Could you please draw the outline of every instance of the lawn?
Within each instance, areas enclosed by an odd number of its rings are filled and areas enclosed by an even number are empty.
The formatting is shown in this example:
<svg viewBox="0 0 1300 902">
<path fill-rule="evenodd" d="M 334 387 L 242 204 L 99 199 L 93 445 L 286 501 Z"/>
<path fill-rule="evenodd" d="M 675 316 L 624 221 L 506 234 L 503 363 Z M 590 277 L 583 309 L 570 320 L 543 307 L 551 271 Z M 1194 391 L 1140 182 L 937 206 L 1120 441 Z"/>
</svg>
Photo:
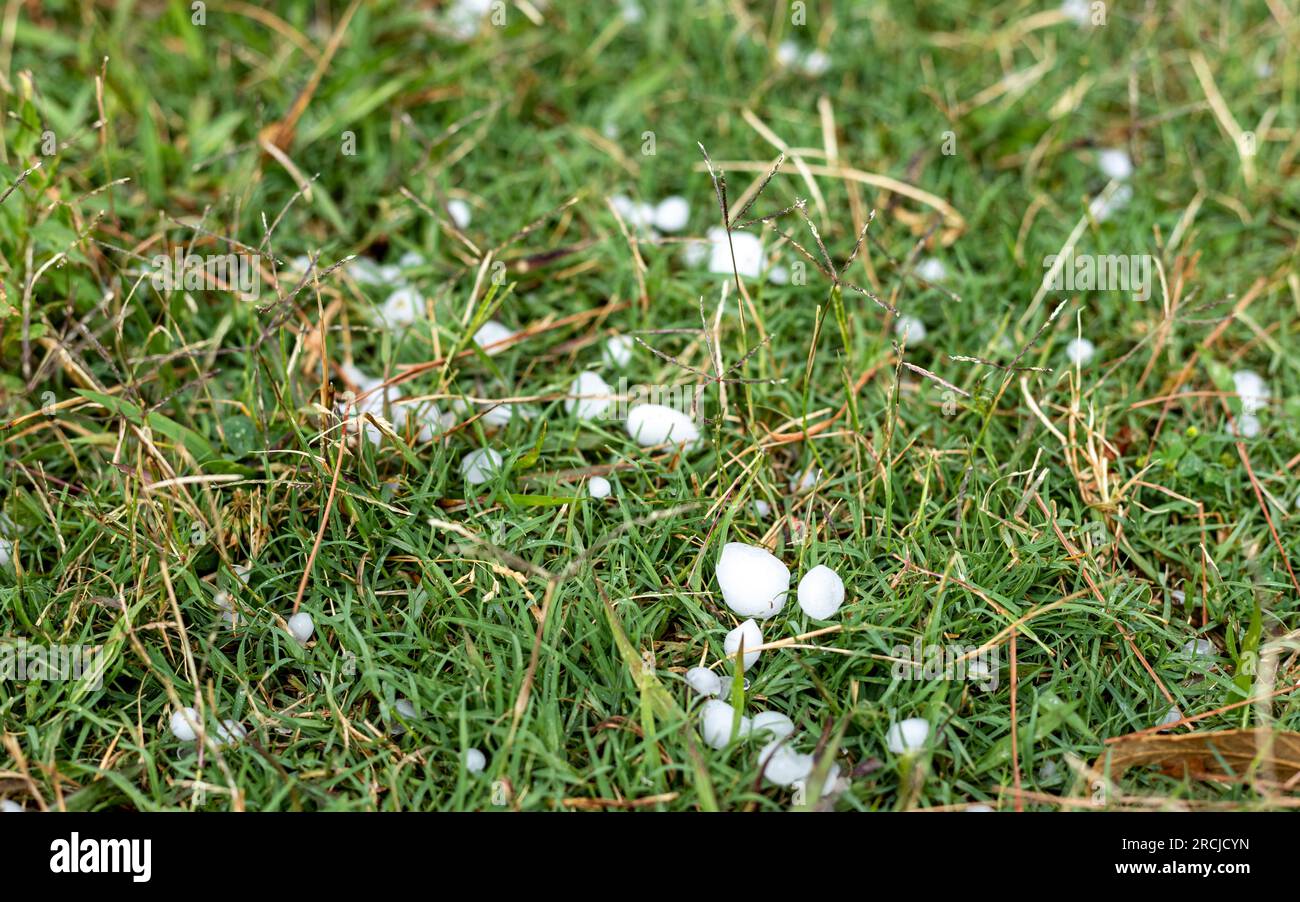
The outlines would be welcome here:
<svg viewBox="0 0 1300 902">
<path fill-rule="evenodd" d="M 545 810 L 1254 809 L 1295 807 L 1300 740 L 1300 335 L 1299 18 L 1292 3 L 796 2 L 135 2 L 10 1 L 0 22 L 0 664 L 0 800 L 30 810 Z M 773 602 L 749 671 L 726 637 L 745 620 L 732 596 Z M 843 580 L 843 605 L 821 613 L 806 574 L 821 564 Z M 718 573 L 729 542 L 767 549 L 744 559 Z M 78 679 L 51 660 L 59 648 L 90 668 Z"/>
</svg>

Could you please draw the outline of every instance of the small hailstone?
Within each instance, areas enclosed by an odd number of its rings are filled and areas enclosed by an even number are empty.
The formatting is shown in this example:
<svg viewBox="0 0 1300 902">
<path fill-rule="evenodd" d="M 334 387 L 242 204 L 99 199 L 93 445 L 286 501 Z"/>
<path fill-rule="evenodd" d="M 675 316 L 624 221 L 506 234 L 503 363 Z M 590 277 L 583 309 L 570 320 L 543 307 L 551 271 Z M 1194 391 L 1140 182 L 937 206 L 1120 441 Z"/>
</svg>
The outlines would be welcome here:
<svg viewBox="0 0 1300 902">
<path fill-rule="evenodd" d="M 799 607 L 810 617 L 817 620 L 825 620 L 835 615 L 844 601 L 845 593 L 844 583 L 839 575 L 833 570 L 823 565 L 818 565 L 807 572 L 799 582 L 797 596 Z"/>
<path fill-rule="evenodd" d="M 481 772 L 485 769 L 487 761 L 483 752 L 476 748 L 471 748 L 465 752 L 464 763 L 466 770 L 476 774 Z"/>
<path fill-rule="evenodd" d="M 467 453 L 462 460 L 460 469 L 464 480 L 471 485 L 480 485 L 490 480 L 500 470 L 503 461 L 501 455 L 492 448 L 482 448 Z"/>
<path fill-rule="evenodd" d="M 1184 590 L 1170 590 L 1170 598 L 1177 604 L 1186 608 L 1187 603 L 1186 594 Z"/>
<path fill-rule="evenodd" d="M 405 698 L 398 698 L 394 704 L 394 709 L 401 717 L 409 719 L 415 719 L 419 716 L 413 703 L 409 700 Z"/>
<path fill-rule="evenodd" d="M 1266 407 L 1269 394 L 1269 389 L 1266 381 L 1256 373 L 1246 370 L 1233 373 L 1234 388 L 1240 399 L 1242 410 L 1246 413 L 1250 414 L 1257 413 Z"/>
<path fill-rule="evenodd" d="M 603 348 L 603 356 L 608 363 L 618 368 L 624 368 L 632 361 L 634 341 L 630 336 L 616 335 L 607 339 Z"/>
<path fill-rule="evenodd" d="M 729 608 L 740 616 L 767 619 L 779 613 L 785 603 L 791 578 L 790 572 L 786 565 L 764 548 L 731 541 L 724 546 L 716 568 L 717 579 L 725 601 Z"/>
<path fill-rule="evenodd" d="M 795 727 L 790 718 L 781 712 L 771 711 L 766 711 L 755 715 L 750 722 L 754 733 L 767 732 L 775 738 L 780 739 L 793 734 Z"/>
<path fill-rule="evenodd" d="M 752 619 L 747 619 L 737 627 L 728 633 L 724 641 L 724 650 L 729 660 L 740 650 L 743 638 L 744 651 L 742 663 L 742 668 L 746 671 L 750 669 L 760 656 L 761 652 L 751 649 L 756 649 L 764 643 L 761 632 L 756 622 Z"/>
<path fill-rule="evenodd" d="M 1115 213 L 1122 211 L 1131 202 L 1133 195 L 1133 188 L 1127 183 L 1121 183 L 1115 190 L 1108 199 L 1101 195 L 1093 198 L 1089 205 L 1090 216 L 1098 222 L 1105 222 Z"/>
<path fill-rule="evenodd" d="M 1059 768 L 1054 760 L 1049 759 L 1042 764 L 1037 773 L 1038 781 L 1043 784 L 1049 784 L 1054 782 L 1059 776 Z"/>
<path fill-rule="evenodd" d="M 699 439 L 700 433 L 692 419 L 686 414 L 664 405 L 654 404 L 643 404 L 629 410 L 626 426 L 627 433 L 643 448 L 662 444 L 670 440 L 676 443 L 691 446 Z"/>
<path fill-rule="evenodd" d="M 801 56 L 801 51 L 797 43 L 790 41 L 784 41 L 776 49 L 776 62 L 783 67 L 793 67 L 799 60 Z"/>
<path fill-rule="evenodd" d="M 808 777 L 815 763 L 812 755 L 797 752 L 778 741 L 764 746 L 759 755 L 759 765 L 763 772 L 764 778 L 774 784 L 787 787 Z"/>
<path fill-rule="evenodd" d="M 769 282 L 776 285 L 787 285 L 790 280 L 790 272 L 784 265 L 778 264 L 772 266 L 767 272 L 767 277 Z"/>
<path fill-rule="evenodd" d="M 242 584 L 247 585 L 248 583 L 252 565 L 251 563 L 239 565 L 234 565 L 232 569 L 236 577 Z"/>
<path fill-rule="evenodd" d="M 623 0 L 621 7 L 621 15 L 625 24 L 639 24 L 644 18 L 644 9 L 634 0 Z"/>
<path fill-rule="evenodd" d="M 506 346 L 491 347 L 512 338 L 516 333 L 496 320 L 488 320 L 475 333 L 473 340 L 489 357 L 506 351 Z"/>
<path fill-rule="evenodd" d="M 1091 17 L 1091 13 L 1089 0 L 1064 0 L 1059 10 L 1071 21 L 1078 25 L 1083 26 L 1089 24 Z"/>
<path fill-rule="evenodd" d="M 683 263 L 690 267 L 696 267 L 702 265 L 710 256 L 712 245 L 711 240 L 707 242 L 693 240 L 684 244 L 681 254 Z"/>
<path fill-rule="evenodd" d="M 1095 355 L 1096 349 L 1093 342 L 1085 338 L 1077 338 L 1072 340 L 1067 344 L 1066 351 L 1067 359 L 1073 364 L 1080 366 L 1087 366 Z"/>
<path fill-rule="evenodd" d="M 608 497 L 611 492 L 611 485 L 608 479 L 598 476 L 593 476 L 588 483 L 588 493 L 592 498 L 601 499 Z"/>
<path fill-rule="evenodd" d="M 690 211 L 689 204 L 685 198 L 680 196 L 671 196 L 661 201 L 654 209 L 653 222 L 654 227 L 663 232 L 674 233 L 686 228 L 689 222 Z"/>
<path fill-rule="evenodd" d="M 1198 658 L 1213 658 L 1217 657 L 1217 652 L 1212 642 L 1205 638 L 1197 638 L 1192 640 L 1188 640 L 1182 647 L 1182 654 Z"/>
<path fill-rule="evenodd" d="M 1255 415 L 1243 413 L 1236 421 L 1237 428 L 1237 432 L 1241 438 L 1251 439 L 1257 437 L 1261 430 L 1261 424 L 1259 419 Z"/>
<path fill-rule="evenodd" d="M 378 317 L 386 327 L 395 328 L 411 325 L 423 316 L 422 298 L 418 290 L 410 286 L 403 286 L 394 291 L 378 310 Z"/>
<path fill-rule="evenodd" d="M 14 544 L 12 540 L 7 538 L 0 538 L 0 568 L 8 568 L 12 562 Z"/>
<path fill-rule="evenodd" d="M 1125 150 L 1117 148 L 1102 150 L 1098 155 L 1097 162 L 1102 173 L 1108 178 L 1120 181 L 1130 178 L 1134 169 L 1131 159 Z"/>
<path fill-rule="evenodd" d="M 0 813 L 22 813 L 26 811 L 23 806 L 8 799 L 0 800 Z"/>
<path fill-rule="evenodd" d="M 921 749 L 925 744 L 930 734 L 930 724 L 925 718 L 910 718 L 889 726 L 886 736 L 886 742 L 889 749 L 892 753 L 899 755 Z"/>
<path fill-rule="evenodd" d="M 753 503 L 753 510 L 757 517 L 761 519 L 765 519 L 771 514 L 771 507 L 769 503 L 760 499 L 756 499 Z"/>
<path fill-rule="evenodd" d="M 744 277 L 757 278 L 761 275 L 763 264 L 763 249 L 761 240 L 751 233 L 743 231 L 732 231 L 729 245 L 726 229 L 719 227 L 712 227 L 707 233 L 711 244 L 708 268 L 711 273 L 725 274 L 729 275 L 733 273 L 733 260 L 732 255 L 734 250 L 735 272 Z"/>
<path fill-rule="evenodd" d="M 503 403 L 488 409 L 481 418 L 481 422 L 488 426 L 497 427 L 501 427 L 509 424 L 513 418 L 513 412 L 512 405 Z"/>
<path fill-rule="evenodd" d="M 926 257 L 916 266 L 916 274 L 926 281 L 934 283 L 943 281 L 947 275 L 946 267 L 942 261 L 933 257 Z"/>
<path fill-rule="evenodd" d="M 797 493 L 806 491 L 812 488 L 820 481 L 821 473 L 820 468 L 810 467 L 796 478 L 790 481 L 790 490 Z"/>
<path fill-rule="evenodd" d="M 1175 706 L 1170 709 L 1159 721 L 1159 726 L 1167 726 L 1177 722 L 1183 719 L 1183 715 L 1179 708 Z"/>
<path fill-rule="evenodd" d="M 591 371 L 583 371 L 570 385 L 569 396 L 564 403 L 565 411 L 583 420 L 595 420 L 601 418 L 608 410 L 613 400 L 613 390 L 599 374 Z"/>
<path fill-rule="evenodd" d="M 967 806 L 963 811 L 970 812 L 993 812 L 996 810 L 986 804 L 978 803 Z"/>
<path fill-rule="evenodd" d="M 247 729 L 235 719 L 226 719 L 219 724 L 216 731 L 218 741 L 220 745 L 227 746 L 237 744 L 247 737 Z"/>
<path fill-rule="evenodd" d="M 416 250 L 409 250 L 401 255 L 398 261 L 398 266 L 403 269 L 409 269 L 421 267 L 426 263 L 424 256 Z"/>
<path fill-rule="evenodd" d="M 735 711 L 731 705 L 718 699 L 709 699 L 702 704 L 700 711 L 701 734 L 706 744 L 716 749 L 722 749 L 729 743 Z M 738 736 L 745 736 L 751 728 L 748 718 L 742 717 Z"/>
<path fill-rule="evenodd" d="M 194 741 L 197 737 L 200 718 L 196 710 L 192 707 L 186 707 L 173 713 L 170 719 L 170 730 L 176 738 L 184 742 Z"/>
<path fill-rule="evenodd" d="M 300 644 L 305 644 L 314 633 L 315 625 L 311 614 L 304 612 L 300 612 L 291 616 L 287 622 L 288 630 L 292 637 Z"/>
<path fill-rule="evenodd" d="M 472 214 L 470 206 L 466 201 L 457 198 L 448 200 L 446 205 L 448 213 L 457 229 L 462 231 L 470 225 L 472 220 Z"/>
<path fill-rule="evenodd" d="M 213 597 L 213 601 L 217 608 L 221 611 L 220 618 L 227 628 L 234 629 L 236 624 L 236 616 L 233 601 L 227 592 L 223 591 L 217 591 Z"/>
<path fill-rule="evenodd" d="M 385 280 L 378 263 L 367 257 L 357 256 L 347 265 L 346 270 L 357 283 L 361 285 L 371 286 L 383 284 Z"/>
<path fill-rule="evenodd" d="M 895 333 L 901 340 L 905 340 L 909 344 L 914 345 L 924 341 L 927 335 L 926 325 L 919 318 L 907 315 L 899 316 L 895 326 Z"/>
<path fill-rule="evenodd" d="M 300 255 L 293 258 L 288 262 L 287 267 L 291 272 L 295 272 L 301 274 L 305 274 L 311 266 L 311 258 L 307 255 Z"/>
<path fill-rule="evenodd" d="M 703 667 L 694 667 L 687 671 L 684 678 L 692 690 L 699 695 L 710 697 L 721 695 L 723 690 L 721 679 L 715 672 Z"/>
<path fill-rule="evenodd" d="M 832 60 L 827 53 L 819 49 L 813 49 L 803 58 L 801 68 L 804 74 L 815 77 L 823 75 L 830 69 Z"/>
</svg>

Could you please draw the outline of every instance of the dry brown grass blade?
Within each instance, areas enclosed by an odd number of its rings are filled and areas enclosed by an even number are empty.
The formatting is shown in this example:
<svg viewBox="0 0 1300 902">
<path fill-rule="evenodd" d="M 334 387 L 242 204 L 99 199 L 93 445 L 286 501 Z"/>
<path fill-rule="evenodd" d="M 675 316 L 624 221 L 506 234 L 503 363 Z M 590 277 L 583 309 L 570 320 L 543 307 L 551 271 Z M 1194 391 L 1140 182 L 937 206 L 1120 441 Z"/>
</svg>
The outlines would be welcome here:
<svg viewBox="0 0 1300 902">
<path fill-rule="evenodd" d="M 1188 773 L 1193 776 L 1214 775 L 1242 778 L 1256 769 L 1274 773 L 1279 781 L 1290 781 L 1300 774 L 1300 733 L 1257 728 L 1169 735 L 1138 734 L 1111 744 L 1096 765 L 1100 771 L 1109 760 L 1110 774 L 1117 775 L 1132 767 L 1153 765 Z"/>
</svg>

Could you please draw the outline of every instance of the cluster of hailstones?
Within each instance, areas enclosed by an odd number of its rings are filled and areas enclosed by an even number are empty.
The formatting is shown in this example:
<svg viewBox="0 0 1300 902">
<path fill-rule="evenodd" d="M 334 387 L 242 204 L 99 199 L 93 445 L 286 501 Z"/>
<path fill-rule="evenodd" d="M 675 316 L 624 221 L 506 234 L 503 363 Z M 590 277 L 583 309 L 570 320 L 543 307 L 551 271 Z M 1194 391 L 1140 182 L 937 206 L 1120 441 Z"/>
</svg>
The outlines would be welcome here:
<svg viewBox="0 0 1300 902">
<path fill-rule="evenodd" d="M 789 594 L 791 571 L 780 559 L 762 547 L 734 542 L 724 545 L 715 573 L 725 603 L 737 616 L 747 618 L 725 636 L 724 651 L 729 661 L 739 655 L 742 671 L 749 671 L 761 657 L 764 641 L 759 623 L 780 614 Z M 754 737 L 763 741 L 757 763 L 766 781 L 785 787 L 803 785 L 816 765 L 812 754 L 798 751 L 789 740 L 796 728 L 788 716 L 777 711 L 763 711 L 751 717 L 740 715 L 722 697 L 727 696 L 724 680 L 710 668 L 693 667 L 684 676 L 693 691 L 706 699 L 700 709 L 700 727 L 704 742 L 716 749 L 724 748 L 731 742 L 734 728 L 738 737 Z M 796 592 L 798 607 L 811 619 L 825 621 L 835 616 L 845 600 L 844 580 L 831 568 L 818 564 L 807 571 L 800 580 Z M 890 751 L 901 755 L 922 749 L 929 735 L 929 721 L 913 718 L 891 725 L 886 738 Z M 824 780 L 823 795 L 829 795 L 839 787 L 840 764 L 832 761 Z"/>
</svg>

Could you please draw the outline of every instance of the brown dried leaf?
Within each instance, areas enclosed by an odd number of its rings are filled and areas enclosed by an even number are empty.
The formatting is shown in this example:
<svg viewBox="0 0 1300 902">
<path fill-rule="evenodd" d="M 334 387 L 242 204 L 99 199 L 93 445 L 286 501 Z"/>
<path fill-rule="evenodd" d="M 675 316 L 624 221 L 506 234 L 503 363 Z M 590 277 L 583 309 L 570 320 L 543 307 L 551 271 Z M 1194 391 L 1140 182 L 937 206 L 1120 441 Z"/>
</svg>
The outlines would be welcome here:
<svg viewBox="0 0 1300 902">
<path fill-rule="evenodd" d="M 1108 756 L 1112 775 L 1117 776 L 1132 766 L 1155 765 L 1176 773 L 1188 772 L 1194 776 L 1225 775 L 1239 778 L 1255 772 L 1272 781 L 1290 782 L 1300 774 L 1300 733 L 1258 728 L 1172 735 L 1146 733 L 1119 739 L 1113 742 L 1097 763 L 1097 771 L 1104 771 Z"/>
</svg>

